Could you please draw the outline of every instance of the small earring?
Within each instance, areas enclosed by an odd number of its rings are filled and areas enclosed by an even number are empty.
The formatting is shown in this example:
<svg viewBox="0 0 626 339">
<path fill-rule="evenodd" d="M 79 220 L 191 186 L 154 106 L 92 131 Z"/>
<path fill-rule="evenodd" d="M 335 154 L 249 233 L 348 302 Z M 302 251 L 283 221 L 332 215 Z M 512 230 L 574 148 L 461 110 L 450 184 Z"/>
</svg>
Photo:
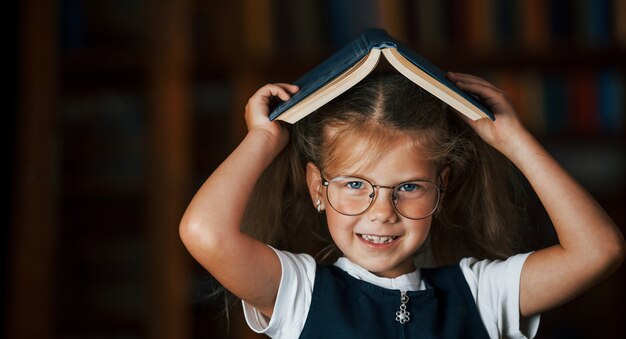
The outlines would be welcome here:
<svg viewBox="0 0 626 339">
<path fill-rule="evenodd" d="M 316 208 L 318 213 L 321 213 L 321 203 L 319 199 L 318 199 L 316 203 Z"/>
</svg>

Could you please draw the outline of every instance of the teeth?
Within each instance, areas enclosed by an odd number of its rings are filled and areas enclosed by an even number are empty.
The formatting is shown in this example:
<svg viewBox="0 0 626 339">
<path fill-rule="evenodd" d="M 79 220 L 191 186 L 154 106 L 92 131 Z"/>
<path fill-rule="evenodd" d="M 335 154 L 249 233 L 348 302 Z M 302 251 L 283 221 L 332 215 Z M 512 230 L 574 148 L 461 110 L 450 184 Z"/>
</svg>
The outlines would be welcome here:
<svg viewBox="0 0 626 339">
<path fill-rule="evenodd" d="M 366 240 L 373 243 L 380 244 L 391 242 L 397 238 L 396 236 L 379 236 L 363 234 L 360 236 Z"/>
</svg>

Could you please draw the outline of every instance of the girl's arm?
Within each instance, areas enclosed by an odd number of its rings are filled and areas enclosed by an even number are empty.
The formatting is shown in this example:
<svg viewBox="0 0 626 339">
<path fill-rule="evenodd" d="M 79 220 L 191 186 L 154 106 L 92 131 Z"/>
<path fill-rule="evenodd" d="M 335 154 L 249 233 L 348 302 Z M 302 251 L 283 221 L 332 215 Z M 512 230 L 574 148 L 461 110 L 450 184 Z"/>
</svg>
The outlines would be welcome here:
<svg viewBox="0 0 626 339">
<path fill-rule="evenodd" d="M 506 94 L 483 79 L 465 74 L 448 73 L 448 77 L 462 89 L 479 96 L 496 116 L 496 120 L 483 119 L 475 121 L 464 118 L 485 141 L 505 155 L 520 169 L 532 186 L 546 210 L 558 235 L 559 244 L 535 252 L 529 256 L 523 267 L 520 284 L 520 311 L 523 317 L 545 311 L 567 302 L 599 282 L 617 268 L 624 259 L 626 248 L 623 236 L 612 220 L 584 188 L 569 175 L 522 125 Z"/>
<path fill-rule="evenodd" d="M 248 133 L 242 142 L 205 182 L 193 198 L 181 221 L 179 230 L 182 241 L 194 258 L 203 266 L 227 289 L 259 310 L 267 316 L 271 315 L 281 276 L 281 266 L 278 258 L 271 248 L 241 232 L 240 228 L 245 207 L 257 180 L 265 169 L 285 146 L 288 140 L 288 134 L 285 128 L 277 122 L 270 122 L 268 118 L 268 102 L 273 95 L 285 101 L 297 90 L 296 86 L 284 84 L 273 84 L 262 87 L 251 97 L 246 106 L 246 121 L 248 128 Z"/>
</svg>

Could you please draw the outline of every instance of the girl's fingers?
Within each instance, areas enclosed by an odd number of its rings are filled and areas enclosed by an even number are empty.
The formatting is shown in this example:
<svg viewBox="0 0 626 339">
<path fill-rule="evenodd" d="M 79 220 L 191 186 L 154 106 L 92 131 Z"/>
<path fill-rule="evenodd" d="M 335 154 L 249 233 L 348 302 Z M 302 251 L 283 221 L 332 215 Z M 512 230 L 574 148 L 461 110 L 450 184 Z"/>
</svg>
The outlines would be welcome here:
<svg viewBox="0 0 626 339">
<path fill-rule="evenodd" d="M 480 97 L 480 98 L 490 109 L 494 113 L 501 113 L 511 109 L 506 93 L 494 87 L 477 82 L 470 82 L 460 81 L 455 84 L 463 90 L 474 94 Z"/>
<path fill-rule="evenodd" d="M 257 92 L 253 97 L 257 97 L 265 99 L 267 99 L 270 97 L 275 96 L 280 98 L 284 100 L 288 99 L 290 95 L 285 89 L 277 85 L 273 84 L 269 84 L 260 88 Z"/>
<path fill-rule="evenodd" d="M 487 82 L 484 79 L 472 74 L 463 73 L 455 72 L 447 72 L 446 76 L 449 78 L 453 78 L 457 80 L 465 80 L 472 79 L 478 81 L 482 81 Z"/>
<path fill-rule="evenodd" d="M 297 92 L 298 87 L 294 85 L 283 83 L 276 83 L 274 84 L 267 84 L 260 88 L 251 96 L 246 105 L 245 110 L 245 118 L 249 129 L 253 126 L 270 124 L 268 118 L 271 99 L 277 97 L 284 101 L 287 101 L 293 93 Z"/>
<path fill-rule="evenodd" d="M 465 74 L 453 73 L 446 76 L 457 85 L 462 90 L 479 97 L 485 105 L 496 117 L 496 121 L 492 121 L 488 119 L 480 119 L 475 121 L 471 121 L 462 115 L 463 120 L 469 124 L 484 141 L 506 155 L 510 153 L 512 144 L 510 140 L 515 140 L 515 135 L 520 135 L 525 134 L 523 125 L 520 120 L 506 92 L 503 91 L 482 78 Z"/>
<path fill-rule="evenodd" d="M 478 83 L 488 87 L 495 88 L 496 88 L 494 85 L 482 78 L 470 74 L 449 72 L 445 75 L 448 79 L 456 84 L 457 82 L 474 83 Z"/>
<path fill-rule="evenodd" d="M 276 83 L 275 85 L 279 86 L 285 89 L 291 93 L 293 94 L 299 90 L 299 87 L 296 85 L 285 83 Z"/>
<path fill-rule="evenodd" d="M 275 84 L 268 84 L 260 88 L 253 96 L 253 98 L 259 98 L 268 99 L 273 96 L 278 97 L 284 101 L 288 100 L 291 96 L 294 93 L 298 90 L 298 86 L 288 84 L 280 83 Z"/>
<path fill-rule="evenodd" d="M 493 87 L 487 85 L 479 82 L 475 82 L 457 81 L 456 85 L 462 89 L 477 95 L 483 99 L 487 99 L 496 95 L 499 91 Z"/>
<path fill-rule="evenodd" d="M 290 93 L 285 89 L 279 86 L 276 85 L 269 87 L 270 91 L 270 95 L 272 96 L 279 97 L 281 100 L 285 101 L 289 99 L 290 97 Z"/>
<path fill-rule="evenodd" d="M 457 86 L 463 90 L 477 95 L 483 100 L 502 99 L 506 99 L 506 94 L 501 90 L 495 87 L 489 83 L 485 81 L 472 81 L 460 80 L 456 82 Z"/>
<path fill-rule="evenodd" d="M 289 99 L 293 93 L 294 93 L 298 90 L 298 86 L 282 83 L 278 83 L 269 85 L 270 87 L 270 91 L 272 96 L 276 96 L 280 98 L 281 100 L 285 101 Z"/>
</svg>

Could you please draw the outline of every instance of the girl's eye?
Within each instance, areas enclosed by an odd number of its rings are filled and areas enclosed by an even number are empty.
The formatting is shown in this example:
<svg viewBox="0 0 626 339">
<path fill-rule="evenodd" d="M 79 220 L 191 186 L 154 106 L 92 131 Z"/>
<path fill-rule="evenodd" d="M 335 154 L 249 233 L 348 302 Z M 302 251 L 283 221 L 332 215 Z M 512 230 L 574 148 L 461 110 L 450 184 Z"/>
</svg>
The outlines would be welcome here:
<svg viewBox="0 0 626 339">
<path fill-rule="evenodd" d="M 422 186 L 419 185 L 414 183 L 406 183 L 399 186 L 399 191 L 410 192 L 416 191 L 422 189 Z"/>
<path fill-rule="evenodd" d="M 359 181 L 351 181 L 347 183 L 346 186 L 352 189 L 361 189 L 364 187 L 364 183 Z"/>
</svg>

